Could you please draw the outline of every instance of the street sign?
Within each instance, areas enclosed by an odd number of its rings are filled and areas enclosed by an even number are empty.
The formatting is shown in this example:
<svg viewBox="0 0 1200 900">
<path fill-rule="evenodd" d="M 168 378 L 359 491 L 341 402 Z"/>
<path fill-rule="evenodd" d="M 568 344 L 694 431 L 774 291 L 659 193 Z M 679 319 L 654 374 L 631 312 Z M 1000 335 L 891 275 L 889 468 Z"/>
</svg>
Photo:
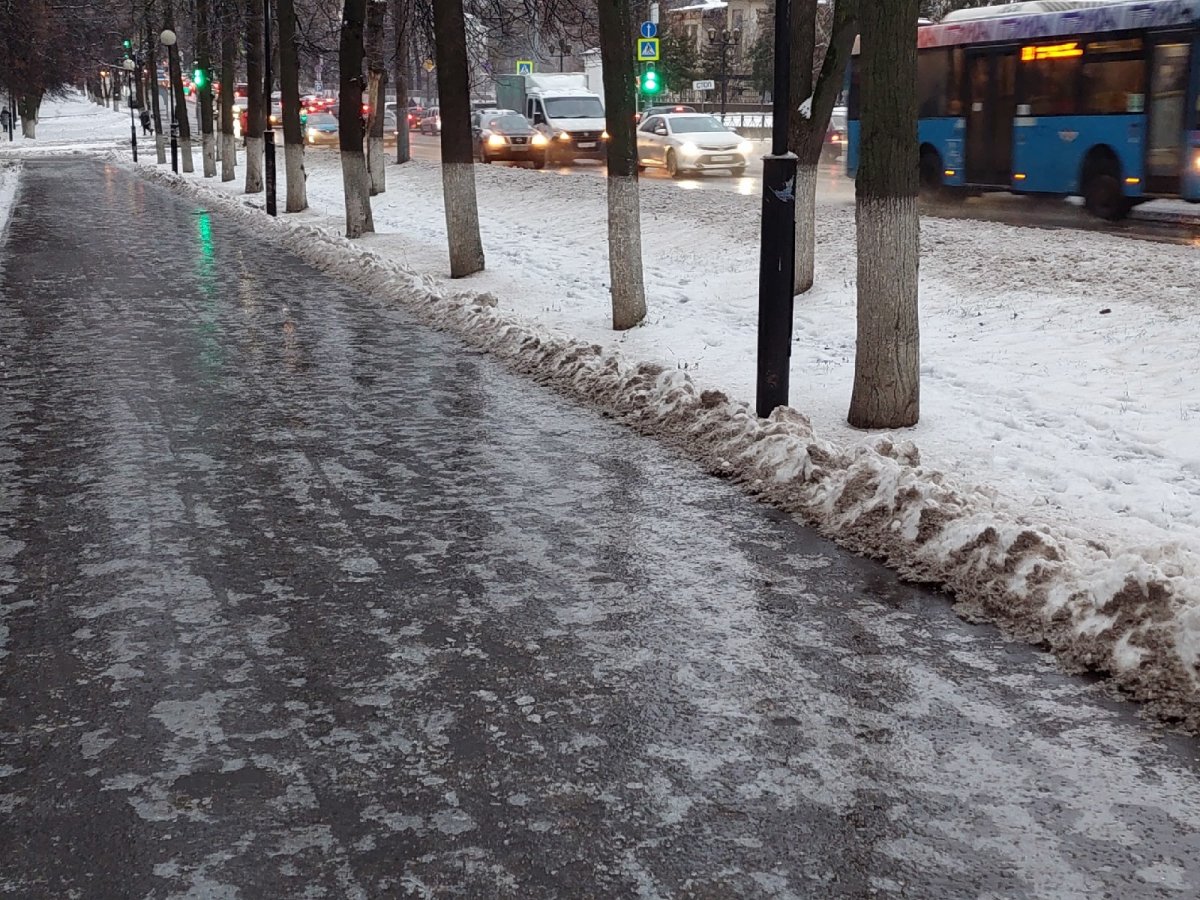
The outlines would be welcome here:
<svg viewBox="0 0 1200 900">
<path fill-rule="evenodd" d="M 706 91 L 715 90 L 716 86 L 715 80 L 697 80 L 692 82 L 693 91 Z"/>
<path fill-rule="evenodd" d="M 434 61 L 430 59 L 426 59 L 423 64 L 423 66 L 426 72 L 432 72 L 435 67 Z"/>
<path fill-rule="evenodd" d="M 649 62 L 658 61 L 660 57 L 659 50 L 659 39 L 655 38 L 643 38 L 638 40 L 637 47 L 637 62 Z"/>
<path fill-rule="evenodd" d="M 642 23 L 640 30 L 641 37 L 648 39 L 657 37 L 657 25 L 653 22 L 647 21 Z"/>
<path fill-rule="evenodd" d="M 516 60 L 516 73 L 519 75 L 524 75 L 533 74 L 534 70 L 534 64 L 532 60 Z"/>
</svg>

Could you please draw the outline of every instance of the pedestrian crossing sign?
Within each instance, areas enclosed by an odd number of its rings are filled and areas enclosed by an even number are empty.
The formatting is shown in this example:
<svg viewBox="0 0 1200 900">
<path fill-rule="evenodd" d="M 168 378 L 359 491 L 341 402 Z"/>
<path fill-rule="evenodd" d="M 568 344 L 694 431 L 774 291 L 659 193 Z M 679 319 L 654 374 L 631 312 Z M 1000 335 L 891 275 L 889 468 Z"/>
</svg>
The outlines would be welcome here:
<svg viewBox="0 0 1200 900">
<path fill-rule="evenodd" d="M 516 70 L 518 75 L 524 75 L 533 74 L 534 70 L 534 65 L 532 60 L 516 60 Z"/>
<path fill-rule="evenodd" d="M 660 57 L 659 47 L 660 43 L 658 38 L 640 38 L 637 43 L 638 50 L 637 55 L 637 62 L 651 62 L 658 61 Z"/>
</svg>

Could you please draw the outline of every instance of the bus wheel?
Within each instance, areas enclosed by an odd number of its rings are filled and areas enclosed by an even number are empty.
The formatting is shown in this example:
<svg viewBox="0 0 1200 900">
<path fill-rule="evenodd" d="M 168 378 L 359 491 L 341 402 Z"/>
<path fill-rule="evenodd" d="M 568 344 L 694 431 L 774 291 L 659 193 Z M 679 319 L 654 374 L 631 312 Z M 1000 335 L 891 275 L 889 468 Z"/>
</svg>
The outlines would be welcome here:
<svg viewBox="0 0 1200 900">
<path fill-rule="evenodd" d="M 1096 172 L 1088 179 L 1084 187 L 1085 208 L 1094 216 L 1109 221 L 1117 221 L 1124 218 L 1128 213 L 1131 205 L 1125 197 L 1118 178 L 1109 172 Z"/>
</svg>

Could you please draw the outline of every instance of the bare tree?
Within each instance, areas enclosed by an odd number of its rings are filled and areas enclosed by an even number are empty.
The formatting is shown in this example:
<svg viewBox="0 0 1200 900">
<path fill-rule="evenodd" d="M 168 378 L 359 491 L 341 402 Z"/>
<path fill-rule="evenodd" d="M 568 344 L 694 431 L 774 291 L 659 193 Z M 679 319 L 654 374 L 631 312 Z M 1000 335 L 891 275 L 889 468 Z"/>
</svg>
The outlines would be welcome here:
<svg viewBox="0 0 1200 900">
<path fill-rule="evenodd" d="M 286 212 L 300 212 L 307 208 L 306 173 L 304 163 L 304 145 L 300 118 L 299 65 L 299 53 L 294 0 L 278 0 L 277 10 L 279 41 L 281 103 L 285 149 L 285 164 L 287 189 Z"/>
<path fill-rule="evenodd" d="M 234 181 L 236 175 L 236 144 L 234 132 L 234 96 L 236 79 L 237 39 L 239 31 L 239 18 L 235 0 L 219 0 L 219 21 L 221 33 L 221 73 L 220 114 L 222 182 Z"/>
<path fill-rule="evenodd" d="M 865 2 L 862 6 L 860 165 L 856 182 L 858 263 L 857 335 L 854 384 L 848 419 L 852 426 L 864 428 L 894 428 L 915 425 L 919 417 L 919 351 L 918 284 L 919 255 L 916 25 L 919 0 L 892 0 L 886 3 Z"/>
<path fill-rule="evenodd" d="M 179 44 L 177 39 L 168 49 L 168 62 L 169 88 L 173 96 L 175 119 L 171 127 L 178 127 L 178 143 L 183 172 L 190 173 L 194 171 L 191 149 L 191 132 L 183 88 Z M 165 28 L 175 32 L 174 0 L 166 0 L 165 13 Z"/>
<path fill-rule="evenodd" d="M 410 133 L 408 121 L 408 87 L 407 71 L 409 56 L 410 17 L 412 12 L 410 0 L 393 0 L 392 13 L 395 41 L 393 60 L 393 78 L 396 88 L 397 164 L 407 163 L 411 158 Z"/>
<path fill-rule="evenodd" d="M 485 260 L 480 231 L 475 179 L 473 138 L 470 123 L 470 93 L 464 17 L 462 0 L 436 0 L 433 11 L 438 89 L 442 124 L 441 145 L 443 191 L 452 278 L 464 277 L 484 270 Z"/>
<path fill-rule="evenodd" d="M 365 38 L 368 74 L 367 162 L 370 181 L 370 194 L 374 196 L 385 191 L 386 178 L 384 140 L 384 111 L 386 76 L 384 46 L 387 0 L 368 0 Z"/>
<path fill-rule="evenodd" d="M 247 82 L 247 100 L 246 123 L 243 129 L 246 148 L 246 168 L 245 193 L 257 193 L 264 191 L 264 142 L 263 133 L 269 111 L 270 97 L 266 98 L 267 110 L 264 110 L 264 47 L 264 10 L 260 0 L 245 0 L 245 47 Z"/>
<path fill-rule="evenodd" d="M 608 239 L 613 329 L 624 330 L 639 324 L 646 315 L 640 224 L 640 204 L 637 174 L 638 155 L 634 122 L 636 86 L 634 60 L 630 45 L 630 36 L 633 32 L 629 0 L 599 0 L 599 27 L 608 132 L 607 163 Z"/>
<path fill-rule="evenodd" d="M 158 77 L 158 53 L 160 45 L 160 32 L 153 25 L 156 3 L 152 0 L 148 0 L 144 9 L 144 29 L 148 45 L 147 70 L 151 96 L 152 118 L 155 134 L 156 158 L 158 165 L 167 163 L 166 142 L 164 133 Z"/>
<path fill-rule="evenodd" d="M 339 140 L 346 212 L 346 236 L 354 239 L 374 230 L 370 201 L 369 180 L 363 146 L 364 131 L 361 111 L 363 94 L 364 30 L 367 0 L 345 0 L 340 42 Z"/>
<path fill-rule="evenodd" d="M 196 85 L 197 102 L 199 106 L 201 127 L 203 175 L 207 178 L 216 176 L 216 154 L 213 130 L 213 94 L 211 74 L 211 57 L 210 44 L 211 34 L 210 5 L 209 0 L 195 0 L 196 57 L 198 66 L 203 73 L 202 82 Z"/>
</svg>

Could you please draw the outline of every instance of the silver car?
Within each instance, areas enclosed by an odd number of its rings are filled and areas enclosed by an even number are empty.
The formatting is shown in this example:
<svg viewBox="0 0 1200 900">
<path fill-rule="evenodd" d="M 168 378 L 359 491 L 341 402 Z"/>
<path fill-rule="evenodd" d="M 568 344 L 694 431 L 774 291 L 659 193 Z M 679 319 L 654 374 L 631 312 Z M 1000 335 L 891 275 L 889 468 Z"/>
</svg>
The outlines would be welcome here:
<svg viewBox="0 0 1200 900">
<path fill-rule="evenodd" d="M 713 169 L 729 170 L 734 176 L 744 175 L 754 145 L 729 129 L 713 116 L 704 114 L 664 114 L 651 116 L 641 123 L 637 132 L 639 170 L 649 167 L 662 167 L 673 177 L 692 172 Z"/>
</svg>

